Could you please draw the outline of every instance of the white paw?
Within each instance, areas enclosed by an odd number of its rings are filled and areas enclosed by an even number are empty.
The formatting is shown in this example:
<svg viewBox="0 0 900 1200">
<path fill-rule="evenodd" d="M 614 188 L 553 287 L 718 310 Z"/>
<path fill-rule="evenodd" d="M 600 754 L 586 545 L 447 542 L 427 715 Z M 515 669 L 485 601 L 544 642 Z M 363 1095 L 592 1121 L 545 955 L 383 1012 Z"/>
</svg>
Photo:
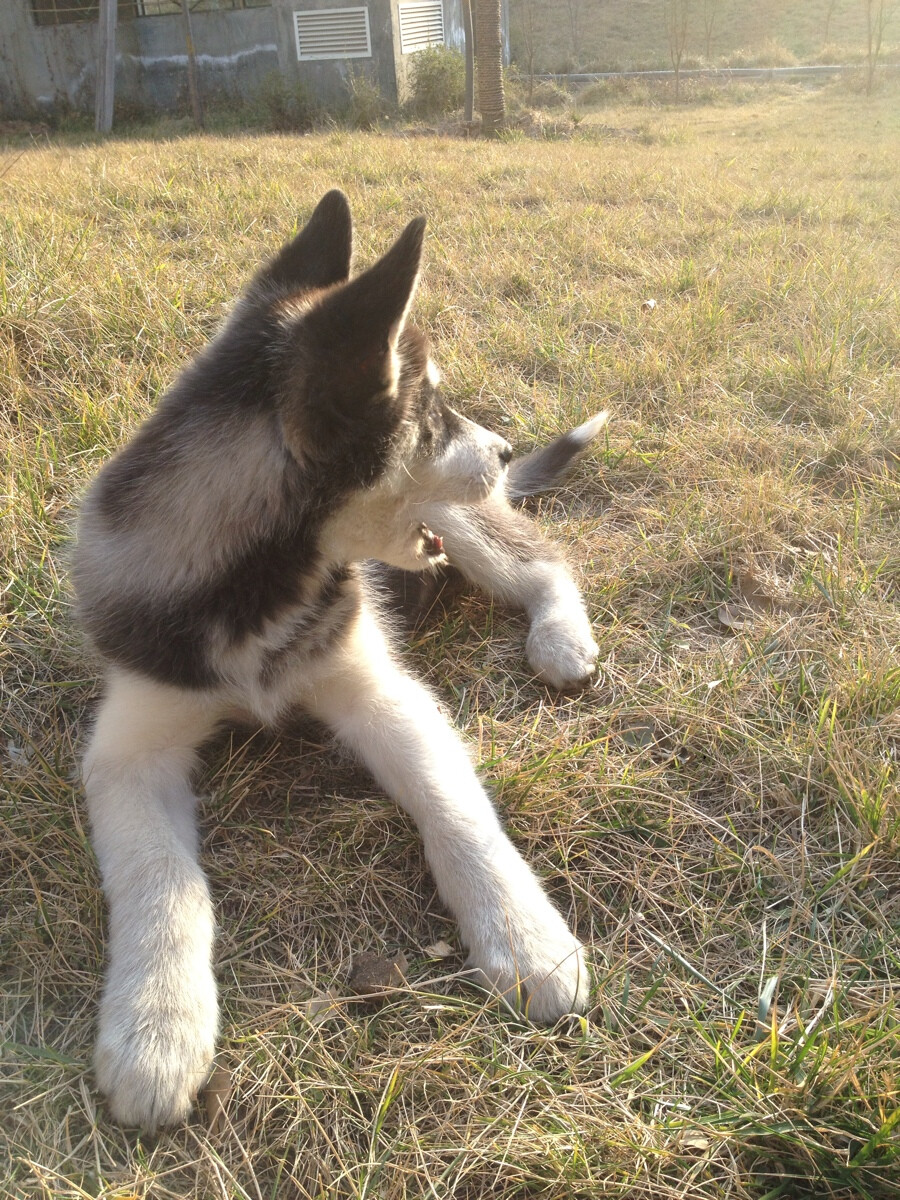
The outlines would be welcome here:
<svg viewBox="0 0 900 1200">
<path fill-rule="evenodd" d="M 480 975 L 480 981 L 499 993 L 511 1004 L 525 1012 L 529 1019 L 542 1024 L 551 1024 L 566 1014 L 584 1012 L 588 1006 L 590 979 L 583 946 L 570 932 L 561 917 L 549 906 L 544 921 L 522 913 L 514 924 L 511 920 L 506 936 L 471 947 L 468 962 Z"/>
<path fill-rule="evenodd" d="M 540 678 L 555 688 L 564 689 L 585 684 L 595 672 L 599 650 L 593 639 L 590 623 L 582 610 L 563 614 L 553 613 L 534 619 L 525 645 L 529 663 Z"/>
<path fill-rule="evenodd" d="M 210 973 L 207 979 L 191 980 L 179 994 L 152 998 L 153 980 L 131 994 L 107 992 L 102 1001 L 94 1065 L 98 1085 L 107 1097 L 111 1113 L 119 1123 L 151 1131 L 161 1125 L 177 1124 L 187 1118 L 194 1100 L 212 1067 L 217 1030 L 217 1011 L 214 980 Z"/>
</svg>

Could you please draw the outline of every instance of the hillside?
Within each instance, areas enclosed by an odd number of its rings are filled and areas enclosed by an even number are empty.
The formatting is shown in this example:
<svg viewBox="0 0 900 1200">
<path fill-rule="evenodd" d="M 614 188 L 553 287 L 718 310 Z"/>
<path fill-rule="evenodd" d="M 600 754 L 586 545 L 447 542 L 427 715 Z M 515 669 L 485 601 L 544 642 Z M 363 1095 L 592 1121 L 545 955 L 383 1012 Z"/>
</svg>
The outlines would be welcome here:
<svg viewBox="0 0 900 1200">
<path fill-rule="evenodd" d="M 703 0 L 688 0 L 687 58 L 693 63 L 788 65 L 793 61 L 853 61 L 865 54 L 866 20 L 864 0 Z M 638 69 L 670 66 L 662 0 L 510 0 L 510 32 L 514 62 L 527 69 L 532 47 L 535 70 L 553 71 Z M 900 41 L 900 12 L 895 11 L 886 33 L 886 49 Z"/>
</svg>

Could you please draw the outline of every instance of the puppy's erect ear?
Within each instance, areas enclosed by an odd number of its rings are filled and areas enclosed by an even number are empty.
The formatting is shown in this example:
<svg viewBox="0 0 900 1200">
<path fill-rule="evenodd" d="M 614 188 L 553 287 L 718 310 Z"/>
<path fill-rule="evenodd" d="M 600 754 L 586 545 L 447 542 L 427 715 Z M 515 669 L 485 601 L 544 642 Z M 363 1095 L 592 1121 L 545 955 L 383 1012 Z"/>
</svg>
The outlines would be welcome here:
<svg viewBox="0 0 900 1200">
<path fill-rule="evenodd" d="M 411 222 L 385 256 L 355 279 L 314 298 L 285 331 L 281 360 L 280 417 L 286 443 L 298 459 L 338 462 L 344 478 L 365 487 L 387 463 L 390 445 L 404 417 L 405 401 L 398 386 L 402 367 L 398 346 L 419 275 L 425 222 L 423 217 Z"/>
<path fill-rule="evenodd" d="M 352 380 L 352 393 L 367 388 L 374 392 L 396 384 L 395 352 L 415 291 L 421 263 L 426 218 L 420 217 L 411 221 L 391 249 L 372 267 L 341 288 L 326 296 L 304 318 L 304 332 L 307 343 L 336 387 L 346 387 Z"/>
<path fill-rule="evenodd" d="M 334 188 L 321 199 L 302 231 L 261 269 L 256 278 L 257 283 L 296 290 L 325 287 L 346 281 L 349 276 L 352 251 L 352 222 L 349 203 L 343 192 Z"/>
</svg>

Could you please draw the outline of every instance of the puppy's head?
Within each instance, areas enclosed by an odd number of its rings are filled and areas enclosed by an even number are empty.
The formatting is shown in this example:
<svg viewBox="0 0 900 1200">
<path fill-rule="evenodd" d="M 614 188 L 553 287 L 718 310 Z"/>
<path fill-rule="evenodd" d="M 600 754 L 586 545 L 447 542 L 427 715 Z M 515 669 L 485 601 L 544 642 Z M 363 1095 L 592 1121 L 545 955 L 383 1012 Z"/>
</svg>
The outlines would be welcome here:
<svg viewBox="0 0 900 1200">
<path fill-rule="evenodd" d="M 350 557 L 373 557 L 411 570 L 442 561 L 440 540 L 415 517 L 416 509 L 426 502 L 476 503 L 499 485 L 512 453 L 505 441 L 456 413 L 444 400 L 425 337 L 407 321 L 421 267 L 425 218 L 413 219 L 387 253 L 372 267 L 351 280 L 352 226 L 347 198 L 335 190 L 323 197 L 306 226 L 255 278 L 250 294 L 265 303 L 277 330 L 272 349 L 276 406 L 284 443 L 300 465 L 311 467 L 345 498 L 328 534 Z"/>
</svg>

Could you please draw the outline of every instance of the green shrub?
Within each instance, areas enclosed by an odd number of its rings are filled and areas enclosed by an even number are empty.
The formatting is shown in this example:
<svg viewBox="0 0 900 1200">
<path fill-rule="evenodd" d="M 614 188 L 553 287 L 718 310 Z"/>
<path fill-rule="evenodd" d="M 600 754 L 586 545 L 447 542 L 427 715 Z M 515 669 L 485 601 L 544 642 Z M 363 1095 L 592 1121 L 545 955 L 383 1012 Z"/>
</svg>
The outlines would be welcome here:
<svg viewBox="0 0 900 1200">
<path fill-rule="evenodd" d="M 526 109 L 538 109 L 550 111 L 568 108 L 573 104 L 573 94 L 555 81 L 536 78 L 532 79 L 525 73 L 521 73 L 514 67 L 504 72 L 504 84 L 507 106 L 512 113 Z"/>
<path fill-rule="evenodd" d="M 465 64 L 463 56 L 448 47 L 434 46 L 412 55 L 409 74 L 409 94 L 408 109 L 416 116 L 429 117 L 451 112 L 462 107 L 465 97 Z"/>
<path fill-rule="evenodd" d="M 770 38 L 760 44 L 749 49 L 739 49 L 733 51 L 721 60 L 722 66 L 732 68 L 753 67 L 766 68 L 795 66 L 799 63 L 795 55 L 777 42 Z"/>
<path fill-rule="evenodd" d="M 346 124 L 355 129 L 372 129 L 392 114 L 393 107 L 383 95 L 376 80 L 363 71 L 351 71 L 346 82 L 348 97 L 342 116 Z"/>
<path fill-rule="evenodd" d="M 531 106 L 539 109 L 554 110 L 565 108 L 572 104 L 572 95 L 565 87 L 551 80 L 536 80 L 534 86 L 531 97 Z"/>
<path fill-rule="evenodd" d="M 580 108 L 598 107 L 607 103 L 615 103 L 631 98 L 632 87 L 633 81 L 626 78 L 610 78 L 598 80 L 579 89 L 575 94 L 574 103 Z"/>
<path fill-rule="evenodd" d="M 850 64 L 859 63 L 865 60 L 865 49 L 861 46 L 850 48 L 844 45 L 832 42 L 823 45 L 815 52 L 809 55 L 808 60 L 810 64 L 819 65 Z"/>
<path fill-rule="evenodd" d="M 299 81 L 289 83 L 279 71 L 273 71 L 266 77 L 248 106 L 247 116 L 250 123 L 274 131 L 309 131 L 321 117 L 321 108 L 306 85 Z"/>
</svg>

